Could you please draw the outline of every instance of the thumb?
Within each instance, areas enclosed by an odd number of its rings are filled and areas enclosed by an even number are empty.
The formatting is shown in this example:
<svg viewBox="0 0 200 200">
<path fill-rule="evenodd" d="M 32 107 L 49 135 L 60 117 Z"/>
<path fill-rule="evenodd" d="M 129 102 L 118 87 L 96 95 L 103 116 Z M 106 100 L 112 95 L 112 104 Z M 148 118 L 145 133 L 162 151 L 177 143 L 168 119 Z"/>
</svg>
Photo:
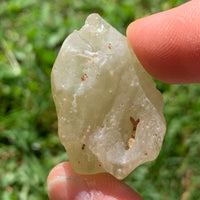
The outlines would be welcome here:
<svg viewBox="0 0 200 200">
<path fill-rule="evenodd" d="M 49 198 L 52 200 L 88 200 L 92 199 L 97 200 L 142 200 L 142 198 L 134 191 L 122 182 L 116 179 L 112 176 L 108 174 L 104 173 L 93 175 L 80 175 L 75 173 L 70 166 L 69 162 L 65 162 L 58 165 L 51 171 L 48 177 L 47 182 Z"/>
<path fill-rule="evenodd" d="M 137 20 L 129 25 L 127 32 L 128 39 L 136 55 L 145 69 L 153 76 L 157 79 L 169 83 L 200 83 L 200 0 L 193 0 L 173 9 L 164 12 L 158 13 L 148 17 Z"/>
</svg>

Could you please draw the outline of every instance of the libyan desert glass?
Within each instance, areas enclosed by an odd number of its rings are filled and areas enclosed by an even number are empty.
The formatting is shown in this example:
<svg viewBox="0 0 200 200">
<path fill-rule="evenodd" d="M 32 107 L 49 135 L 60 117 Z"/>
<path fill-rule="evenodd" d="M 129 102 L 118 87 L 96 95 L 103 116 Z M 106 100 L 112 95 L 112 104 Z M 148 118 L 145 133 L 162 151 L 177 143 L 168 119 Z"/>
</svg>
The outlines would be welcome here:
<svg viewBox="0 0 200 200">
<path fill-rule="evenodd" d="M 63 44 L 53 67 L 52 74 L 52 89 L 58 117 L 58 129 L 60 140 L 66 149 L 72 166 L 75 171 L 82 174 L 91 174 L 103 172 L 107 172 L 119 179 L 123 179 L 135 168 L 145 162 L 155 159 L 159 153 L 162 143 L 166 128 L 165 121 L 162 113 L 163 101 L 161 94 L 156 88 L 150 76 L 146 73 L 137 60 L 125 37 L 105 21 L 97 14 L 91 14 L 87 19 L 85 24 L 79 31 L 75 31 L 67 37 Z"/>
</svg>

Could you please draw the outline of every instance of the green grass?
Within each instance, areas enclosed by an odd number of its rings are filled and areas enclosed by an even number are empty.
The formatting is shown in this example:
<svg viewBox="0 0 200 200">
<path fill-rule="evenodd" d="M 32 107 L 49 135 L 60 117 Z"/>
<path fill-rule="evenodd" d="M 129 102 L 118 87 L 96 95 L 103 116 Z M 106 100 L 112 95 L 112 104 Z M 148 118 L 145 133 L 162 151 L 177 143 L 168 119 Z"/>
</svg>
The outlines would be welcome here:
<svg viewBox="0 0 200 200">
<path fill-rule="evenodd" d="M 52 1 L 48 0 L 1 0 L 0 11 L 0 132 L 0 199 L 5 200 L 30 200 L 47 199 L 46 180 L 48 173 L 57 163 L 67 160 L 67 156 L 57 136 L 57 122 L 55 108 L 51 97 L 50 75 L 53 63 L 64 38 L 75 29 L 79 29 L 83 24 L 88 13 L 97 12 L 121 32 L 125 34 L 127 25 L 135 19 L 177 6 L 186 1 L 180 0 L 86 0 L 56 0 Z M 166 117 L 168 129 L 160 156 L 153 162 L 147 163 L 139 167 L 126 178 L 125 182 L 137 191 L 146 199 L 151 200 L 175 199 L 191 200 L 200 198 L 200 143 L 200 84 L 182 85 L 169 85 L 157 81 L 158 88 L 162 91 L 165 101 L 164 113 Z"/>
</svg>

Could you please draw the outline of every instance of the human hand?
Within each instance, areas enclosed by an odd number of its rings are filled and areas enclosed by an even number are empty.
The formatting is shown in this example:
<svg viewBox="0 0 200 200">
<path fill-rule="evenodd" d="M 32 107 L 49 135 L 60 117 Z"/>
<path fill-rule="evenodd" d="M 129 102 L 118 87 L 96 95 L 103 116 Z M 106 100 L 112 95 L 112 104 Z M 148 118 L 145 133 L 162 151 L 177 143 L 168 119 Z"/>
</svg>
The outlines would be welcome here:
<svg viewBox="0 0 200 200">
<path fill-rule="evenodd" d="M 162 81 L 170 83 L 194 83 L 200 82 L 200 0 L 193 0 L 179 7 L 141 19 L 130 24 L 127 30 L 127 37 L 137 56 L 144 67 L 152 76 Z M 47 182 L 49 196 L 51 200 L 86 200 L 90 199 L 99 200 L 143 200 L 134 191 L 122 182 L 116 179 L 107 173 L 87 176 L 76 174 L 71 168 L 70 164 L 68 162 L 57 165 L 50 173 Z"/>
<path fill-rule="evenodd" d="M 80 175 L 75 173 L 72 169 L 69 162 L 65 162 L 57 165 L 50 173 L 47 180 L 49 198 L 52 200 L 92 200 L 90 199 L 97 200 L 143 200 L 138 194 L 125 184 L 107 173 L 103 173 L 94 175 Z"/>
<path fill-rule="evenodd" d="M 146 71 L 158 80 L 169 83 L 200 83 L 200 0 L 192 0 L 176 8 L 137 20 L 129 25 L 127 32 L 127 36 L 133 49 Z"/>
</svg>

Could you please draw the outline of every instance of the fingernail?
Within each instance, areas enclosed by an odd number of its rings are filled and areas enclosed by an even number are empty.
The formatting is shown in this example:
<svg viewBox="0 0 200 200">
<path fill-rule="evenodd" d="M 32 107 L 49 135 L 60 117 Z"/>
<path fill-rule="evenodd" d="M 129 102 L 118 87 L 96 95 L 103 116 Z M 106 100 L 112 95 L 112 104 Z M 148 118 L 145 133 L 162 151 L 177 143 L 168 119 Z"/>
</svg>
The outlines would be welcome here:
<svg viewBox="0 0 200 200">
<path fill-rule="evenodd" d="M 67 196 L 66 177 L 58 177 L 54 179 L 53 179 L 49 182 L 47 187 L 49 199 L 52 200 L 67 200 Z"/>
<path fill-rule="evenodd" d="M 47 180 L 47 188 L 49 199 L 54 200 L 60 200 L 64 199 L 66 200 L 67 194 L 66 195 L 67 189 L 67 173 L 65 169 L 61 163 L 60 165 L 56 166 L 50 173 Z"/>
<path fill-rule="evenodd" d="M 82 200 L 87 199 L 88 193 L 86 190 L 87 189 L 85 181 L 79 178 L 71 169 L 70 167 L 66 168 L 66 164 L 61 164 L 57 166 L 50 172 L 47 182 L 47 186 L 48 194 L 50 200 L 65 200 L 80 199 Z"/>
</svg>

